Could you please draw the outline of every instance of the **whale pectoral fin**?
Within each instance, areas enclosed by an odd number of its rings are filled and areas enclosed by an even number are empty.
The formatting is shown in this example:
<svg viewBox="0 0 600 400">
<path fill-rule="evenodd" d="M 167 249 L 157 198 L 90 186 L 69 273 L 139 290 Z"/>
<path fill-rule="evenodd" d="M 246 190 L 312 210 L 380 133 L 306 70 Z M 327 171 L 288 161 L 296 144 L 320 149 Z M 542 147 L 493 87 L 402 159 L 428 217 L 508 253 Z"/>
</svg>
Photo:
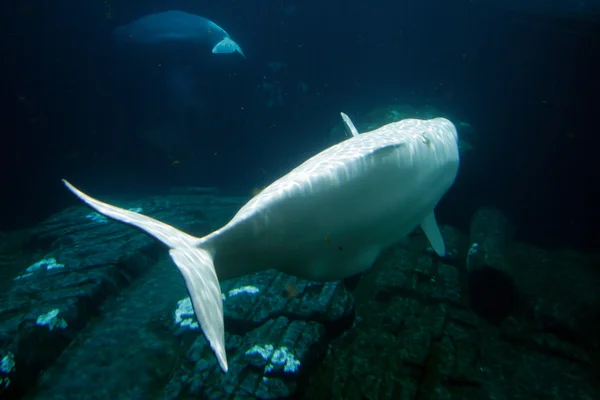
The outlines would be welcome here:
<svg viewBox="0 0 600 400">
<path fill-rule="evenodd" d="M 238 44 L 229 37 L 225 37 L 213 47 L 212 52 L 214 54 L 227 54 L 232 53 L 237 51 L 239 53 L 245 58 L 247 57 L 245 55 Z"/>
<path fill-rule="evenodd" d="M 223 371 L 227 373 L 228 367 L 225 347 L 224 332 L 223 302 L 219 282 L 214 267 L 211 255 L 203 249 L 192 247 L 184 247 L 169 250 L 169 252 L 173 260 L 178 267 L 184 278 L 197 319 Z"/>
<path fill-rule="evenodd" d="M 341 114 L 345 127 L 347 133 L 352 136 L 357 136 L 360 134 L 351 120 L 348 116 L 348 115 L 342 112 Z"/>
<path fill-rule="evenodd" d="M 430 243 L 434 251 L 442 258 L 445 254 L 445 244 L 438 225 L 435 218 L 433 210 L 423 221 L 420 225 L 422 229 Z"/>
</svg>

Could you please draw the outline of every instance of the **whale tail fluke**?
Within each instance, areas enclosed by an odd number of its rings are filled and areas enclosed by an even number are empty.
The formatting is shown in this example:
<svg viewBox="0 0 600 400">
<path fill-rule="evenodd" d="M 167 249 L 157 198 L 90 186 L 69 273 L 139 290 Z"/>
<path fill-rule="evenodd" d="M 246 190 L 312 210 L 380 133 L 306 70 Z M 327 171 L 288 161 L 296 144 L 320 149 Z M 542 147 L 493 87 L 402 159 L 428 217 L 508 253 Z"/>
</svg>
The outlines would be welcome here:
<svg viewBox="0 0 600 400">
<path fill-rule="evenodd" d="M 169 253 L 182 274 L 191 299 L 196 316 L 204 334 L 209 342 L 223 371 L 227 373 L 228 367 L 225 348 L 224 331 L 223 306 L 220 287 L 210 252 L 197 246 L 199 239 L 160 221 L 133 211 L 120 208 L 97 200 L 84 193 L 65 180 L 62 180 L 69 190 L 100 214 L 123 223 L 131 225 L 149 234 L 170 248 Z"/>
</svg>

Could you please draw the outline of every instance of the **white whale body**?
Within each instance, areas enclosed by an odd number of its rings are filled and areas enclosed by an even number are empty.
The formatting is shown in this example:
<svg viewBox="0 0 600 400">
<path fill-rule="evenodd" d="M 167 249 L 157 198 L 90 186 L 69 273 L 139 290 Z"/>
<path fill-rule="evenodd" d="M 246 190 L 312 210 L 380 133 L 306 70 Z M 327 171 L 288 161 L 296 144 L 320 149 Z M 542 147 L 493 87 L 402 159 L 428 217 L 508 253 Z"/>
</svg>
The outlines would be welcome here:
<svg viewBox="0 0 600 400">
<path fill-rule="evenodd" d="M 229 34 L 221 27 L 204 17 L 179 11 L 166 11 L 142 17 L 126 25 L 115 28 L 112 33 L 115 40 L 122 44 L 170 45 L 177 43 L 192 45 L 211 46 L 213 54 L 221 54 L 237 52 L 246 57 L 238 44 L 230 38 Z"/>
<path fill-rule="evenodd" d="M 64 181 L 69 189 L 99 213 L 143 230 L 165 244 L 184 278 L 199 323 L 214 352 L 223 371 L 228 369 L 224 338 L 223 308 L 219 280 L 273 268 L 305 279 L 321 281 L 339 280 L 365 270 L 370 267 L 383 249 L 397 242 L 420 225 L 437 254 L 444 255 L 445 246 L 434 216 L 433 209 L 455 180 L 459 164 L 459 154 L 456 129 L 450 121 L 442 118 L 427 120 L 408 119 L 386 125 L 370 132 L 359 134 L 348 117 L 343 118 L 352 137 L 317 154 L 274 182 L 243 206 L 225 226 L 202 238 L 194 237 L 152 218 L 107 204 L 90 197 Z"/>
</svg>

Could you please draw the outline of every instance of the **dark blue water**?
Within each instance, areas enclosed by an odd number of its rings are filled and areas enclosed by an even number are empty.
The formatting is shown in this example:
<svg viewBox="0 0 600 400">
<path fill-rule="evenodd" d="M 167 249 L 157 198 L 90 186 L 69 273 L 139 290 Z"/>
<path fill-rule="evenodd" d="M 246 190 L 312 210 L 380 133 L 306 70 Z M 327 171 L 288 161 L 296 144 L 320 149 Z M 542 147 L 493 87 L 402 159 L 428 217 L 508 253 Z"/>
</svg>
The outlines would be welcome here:
<svg viewBox="0 0 600 400">
<path fill-rule="evenodd" d="M 3 4 L 2 72 L 2 201 L 0 229 L 28 226 L 75 201 L 59 182 L 64 177 L 100 192 L 142 195 L 161 192 L 174 185 L 217 186 L 226 191 L 246 194 L 282 175 L 307 157 L 336 142 L 330 133 L 342 110 L 357 119 L 377 107 L 397 102 L 417 107 L 429 105 L 473 126 L 472 151 L 464 157 L 457 183 L 439 206 L 439 219 L 465 229 L 474 210 L 483 205 L 495 205 L 517 223 L 520 239 L 546 247 L 565 246 L 593 249 L 598 212 L 597 126 L 600 38 L 592 5 L 584 9 L 562 4 L 549 10 L 534 7 L 497 6 L 490 2 L 427 2 L 217 1 L 204 4 L 194 1 L 141 1 L 125 3 L 99 0 L 92 2 L 46 2 L 20 1 Z M 208 48 L 189 53 L 166 52 L 158 54 L 123 52 L 111 42 L 110 31 L 141 16 L 170 9 L 178 9 L 208 17 L 228 31 L 244 50 L 247 60 L 238 55 L 214 56 Z M 269 107 L 265 83 L 275 82 L 283 103 Z M 183 75 L 169 75 L 166 69 L 180 61 L 188 68 Z M 277 60 L 287 66 L 276 72 L 267 65 Z"/>
</svg>

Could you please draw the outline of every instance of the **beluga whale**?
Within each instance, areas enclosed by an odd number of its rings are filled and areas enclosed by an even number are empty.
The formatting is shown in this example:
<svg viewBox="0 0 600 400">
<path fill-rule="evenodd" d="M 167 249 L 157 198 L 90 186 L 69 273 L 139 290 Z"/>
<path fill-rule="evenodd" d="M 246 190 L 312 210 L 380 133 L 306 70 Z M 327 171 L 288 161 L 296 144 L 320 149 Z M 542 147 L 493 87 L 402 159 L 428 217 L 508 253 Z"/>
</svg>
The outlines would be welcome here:
<svg viewBox="0 0 600 400">
<path fill-rule="evenodd" d="M 144 16 L 126 25 L 115 28 L 112 33 L 114 39 L 120 44 L 141 44 L 159 46 L 167 45 L 172 46 L 176 45 L 201 46 L 207 45 L 211 47 L 214 54 L 224 54 L 237 52 L 245 57 L 244 53 L 238 44 L 230 38 L 229 34 L 222 28 L 213 22 L 201 16 L 174 10 Z"/>
<path fill-rule="evenodd" d="M 455 126 L 448 119 L 438 118 L 428 120 L 408 119 L 388 124 L 372 131 L 359 134 L 351 120 L 343 114 L 344 121 L 351 137 L 320 152 L 271 184 L 245 204 L 225 226 L 203 237 L 194 237 L 167 224 L 133 211 L 122 209 L 95 199 L 63 180 L 71 191 L 100 214 L 141 229 L 167 246 L 171 257 L 183 276 L 199 324 L 224 372 L 228 370 L 224 336 L 223 307 L 219 280 L 272 269 L 313 281 L 334 281 L 357 274 L 369 268 L 384 249 L 399 241 L 420 225 L 435 252 L 441 256 L 445 255 L 445 245 L 434 215 L 434 208 L 455 181 L 459 165 L 458 137 Z"/>
</svg>

